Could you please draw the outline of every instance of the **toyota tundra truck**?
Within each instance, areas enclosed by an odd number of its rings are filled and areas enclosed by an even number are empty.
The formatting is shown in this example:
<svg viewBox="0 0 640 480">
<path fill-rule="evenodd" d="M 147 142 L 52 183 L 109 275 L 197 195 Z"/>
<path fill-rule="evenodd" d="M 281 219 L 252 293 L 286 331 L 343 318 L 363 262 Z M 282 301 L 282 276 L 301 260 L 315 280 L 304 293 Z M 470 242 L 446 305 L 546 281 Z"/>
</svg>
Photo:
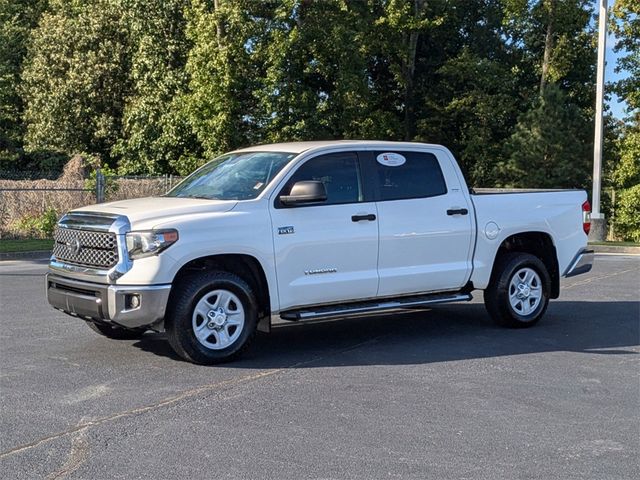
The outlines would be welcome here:
<svg viewBox="0 0 640 480">
<path fill-rule="evenodd" d="M 518 328 L 534 326 L 544 314 L 550 299 L 559 298 L 561 279 L 590 271 L 594 253 L 586 248 L 591 214 L 584 190 L 469 190 L 458 164 L 447 147 L 429 144 L 371 141 L 327 141 L 261 145 L 234 151 L 210 161 L 163 196 L 104 203 L 72 210 L 58 221 L 46 282 L 47 298 L 53 307 L 87 322 L 95 332 L 114 339 L 136 339 L 148 330 L 165 332 L 171 346 L 181 358 L 204 365 L 235 359 L 248 347 L 257 330 L 270 331 L 272 318 L 296 321 L 416 309 L 440 303 L 470 301 L 475 290 L 483 290 L 487 312 L 499 325 Z"/>
</svg>

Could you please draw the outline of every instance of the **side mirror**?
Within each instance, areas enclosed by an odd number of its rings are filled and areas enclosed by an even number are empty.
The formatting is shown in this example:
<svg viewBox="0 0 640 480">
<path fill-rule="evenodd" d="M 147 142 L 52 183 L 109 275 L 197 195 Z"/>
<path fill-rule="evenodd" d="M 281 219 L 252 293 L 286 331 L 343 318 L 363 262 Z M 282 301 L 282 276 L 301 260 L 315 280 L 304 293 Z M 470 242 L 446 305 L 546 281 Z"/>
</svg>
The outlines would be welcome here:
<svg viewBox="0 0 640 480">
<path fill-rule="evenodd" d="M 324 184 L 320 181 L 299 181 L 294 184 L 289 195 L 283 195 L 279 197 L 281 202 L 285 205 L 292 206 L 311 203 L 322 202 L 327 200 L 327 194 Z"/>
</svg>

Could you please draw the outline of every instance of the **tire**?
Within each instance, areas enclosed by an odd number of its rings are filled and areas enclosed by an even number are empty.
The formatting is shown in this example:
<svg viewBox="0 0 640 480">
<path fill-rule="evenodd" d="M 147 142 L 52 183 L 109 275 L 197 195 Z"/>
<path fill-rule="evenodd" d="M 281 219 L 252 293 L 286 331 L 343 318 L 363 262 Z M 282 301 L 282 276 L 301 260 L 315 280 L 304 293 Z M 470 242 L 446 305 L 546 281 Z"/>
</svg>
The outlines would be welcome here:
<svg viewBox="0 0 640 480">
<path fill-rule="evenodd" d="M 90 321 L 87 321 L 88 326 L 95 332 L 110 339 L 121 340 L 133 340 L 141 338 L 147 329 L 146 328 L 128 329 L 104 323 L 98 323 Z"/>
<path fill-rule="evenodd" d="M 551 279 L 546 267 L 540 259 L 530 254 L 515 252 L 505 254 L 498 259 L 489 285 L 484 293 L 485 305 L 494 322 L 501 326 L 515 328 L 524 328 L 533 326 L 541 319 L 545 312 L 549 303 Z"/>
<path fill-rule="evenodd" d="M 247 283 L 237 275 L 221 271 L 207 271 L 184 277 L 171 293 L 168 310 L 165 320 L 165 327 L 170 345 L 178 355 L 190 362 L 207 365 L 230 361 L 240 356 L 248 347 L 256 332 L 258 317 L 258 305 L 255 294 Z"/>
</svg>

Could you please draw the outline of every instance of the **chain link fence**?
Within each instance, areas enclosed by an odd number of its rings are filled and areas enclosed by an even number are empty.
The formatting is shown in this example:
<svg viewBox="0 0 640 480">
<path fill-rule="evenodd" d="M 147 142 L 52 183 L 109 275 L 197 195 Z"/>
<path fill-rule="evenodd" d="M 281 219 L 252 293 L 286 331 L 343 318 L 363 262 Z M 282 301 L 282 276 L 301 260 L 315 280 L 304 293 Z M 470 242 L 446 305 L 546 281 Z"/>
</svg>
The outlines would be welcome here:
<svg viewBox="0 0 640 480">
<path fill-rule="evenodd" d="M 152 176 L 147 175 L 105 176 L 99 169 L 89 178 L 85 178 L 81 175 L 62 175 L 58 172 L 35 171 L 23 172 L 0 172 L 0 238 L 47 238 L 57 219 L 67 211 L 84 206 L 103 202 L 162 195 L 179 183 L 183 177 L 170 175 Z M 618 238 L 615 225 L 617 200 L 617 191 L 607 187 L 603 192 L 603 210 L 607 219 L 609 240 Z"/>
<path fill-rule="evenodd" d="M 89 179 L 76 176 L 60 175 L 54 172 L 0 172 L 0 238 L 48 238 L 56 220 L 67 211 L 84 206 L 102 202 L 163 195 L 181 181 L 182 177 L 170 175 L 154 176 L 106 176 L 98 169 Z"/>
</svg>

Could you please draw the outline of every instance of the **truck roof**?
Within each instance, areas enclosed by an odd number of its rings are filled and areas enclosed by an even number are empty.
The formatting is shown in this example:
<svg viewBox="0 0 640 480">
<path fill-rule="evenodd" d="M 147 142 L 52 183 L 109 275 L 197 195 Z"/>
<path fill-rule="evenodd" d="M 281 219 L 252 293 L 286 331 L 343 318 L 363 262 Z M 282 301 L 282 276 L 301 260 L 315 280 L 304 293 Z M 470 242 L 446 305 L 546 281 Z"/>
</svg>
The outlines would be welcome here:
<svg viewBox="0 0 640 480">
<path fill-rule="evenodd" d="M 255 151 L 271 151 L 297 153 L 301 153 L 313 149 L 319 149 L 323 147 L 342 146 L 349 146 L 376 147 L 386 149 L 394 149 L 412 147 L 419 145 L 424 146 L 440 146 L 416 142 L 400 142 L 386 141 L 364 140 L 325 140 L 323 141 L 313 141 L 287 142 L 270 144 L 258 145 L 236 150 L 239 152 L 244 151 L 248 152 Z"/>
</svg>

